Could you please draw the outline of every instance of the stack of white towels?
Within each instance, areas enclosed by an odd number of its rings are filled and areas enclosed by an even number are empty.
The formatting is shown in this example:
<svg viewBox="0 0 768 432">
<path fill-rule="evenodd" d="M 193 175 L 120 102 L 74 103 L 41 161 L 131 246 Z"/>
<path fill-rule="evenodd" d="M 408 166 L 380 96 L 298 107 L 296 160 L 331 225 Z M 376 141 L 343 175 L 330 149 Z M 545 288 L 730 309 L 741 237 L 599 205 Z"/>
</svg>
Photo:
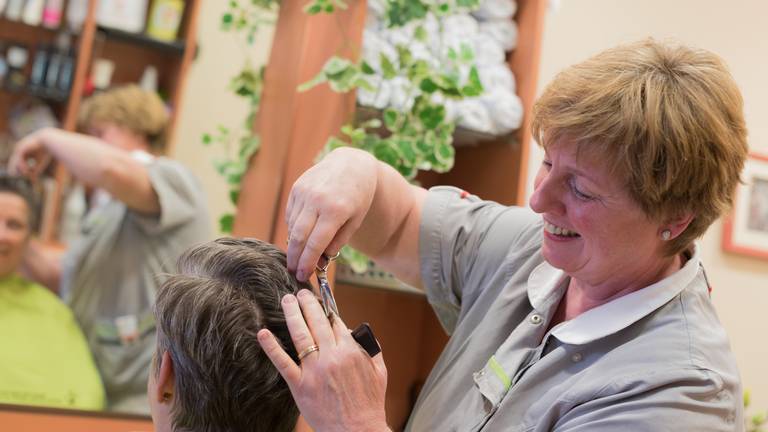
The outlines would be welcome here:
<svg viewBox="0 0 768 432">
<path fill-rule="evenodd" d="M 397 61 L 396 44 L 406 45 L 414 57 L 425 60 L 434 66 L 444 64 L 450 47 L 459 52 L 463 43 L 474 49 L 475 61 L 484 89 L 483 95 L 457 101 L 436 96 L 435 102 L 444 104 L 449 119 L 458 121 L 459 126 L 476 131 L 498 135 L 505 134 L 520 127 L 523 116 L 522 103 L 516 94 L 515 79 L 505 60 L 506 52 L 513 50 L 517 43 L 517 27 L 513 17 L 516 11 L 516 0 L 482 0 L 479 8 L 471 13 L 458 14 L 443 18 L 442 27 L 435 16 L 428 15 L 423 25 L 428 36 L 429 46 L 419 41 L 413 36 L 417 25 L 413 23 L 401 28 L 389 29 L 384 26 L 385 0 L 368 0 L 369 15 L 363 38 L 363 59 L 380 74 L 380 53 L 384 53 L 393 63 Z M 383 80 L 379 74 L 371 79 L 375 91 L 358 90 L 358 102 L 362 105 L 383 109 L 389 107 L 401 110 L 408 110 L 421 91 L 402 76 L 391 80 Z M 465 80 L 469 72 L 469 68 L 461 71 Z"/>
</svg>

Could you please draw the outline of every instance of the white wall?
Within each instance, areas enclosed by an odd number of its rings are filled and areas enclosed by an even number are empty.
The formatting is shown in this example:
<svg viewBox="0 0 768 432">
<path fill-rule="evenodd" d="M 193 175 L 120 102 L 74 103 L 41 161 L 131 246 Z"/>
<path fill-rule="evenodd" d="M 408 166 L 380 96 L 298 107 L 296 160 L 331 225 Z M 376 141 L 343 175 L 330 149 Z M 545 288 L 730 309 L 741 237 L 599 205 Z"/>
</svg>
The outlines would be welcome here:
<svg viewBox="0 0 768 432">
<path fill-rule="evenodd" d="M 191 169 L 201 180 L 208 199 L 213 225 L 212 233 L 218 233 L 218 219 L 220 215 L 231 210 L 226 182 L 213 170 L 212 161 L 223 156 L 222 150 L 216 147 L 204 147 L 201 142 L 202 133 L 215 131 L 219 123 L 231 128 L 239 128 L 247 115 L 248 107 L 246 102 L 228 90 L 230 79 L 240 71 L 246 58 L 246 46 L 230 32 L 220 31 L 220 22 L 227 0 L 203 0 L 201 4 L 198 34 L 199 54 L 191 69 L 184 93 L 173 156 Z M 249 50 L 255 67 L 265 63 L 271 46 L 273 29 L 267 25 L 257 36 L 255 46 Z"/>
<path fill-rule="evenodd" d="M 669 37 L 716 52 L 726 60 L 743 93 L 751 150 L 768 155 L 768 47 L 768 29 L 765 20 L 768 15 L 768 2 L 761 0 L 734 0 L 726 2 L 710 0 L 564 0 L 553 3 L 545 25 L 540 82 L 540 92 L 559 70 L 611 46 L 648 37 L 663 38 Z M 723 324 L 729 333 L 746 388 L 752 389 L 753 408 L 768 409 L 768 337 L 768 261 L 723 253 L 721 245 L 722 226 L 719 222 L 712 226 L 701 242 L 704 263 L 714 288 L 713 299 Z M 532 149 L 530 184 L 541 159 L 539 149 Z"/>
</svg>

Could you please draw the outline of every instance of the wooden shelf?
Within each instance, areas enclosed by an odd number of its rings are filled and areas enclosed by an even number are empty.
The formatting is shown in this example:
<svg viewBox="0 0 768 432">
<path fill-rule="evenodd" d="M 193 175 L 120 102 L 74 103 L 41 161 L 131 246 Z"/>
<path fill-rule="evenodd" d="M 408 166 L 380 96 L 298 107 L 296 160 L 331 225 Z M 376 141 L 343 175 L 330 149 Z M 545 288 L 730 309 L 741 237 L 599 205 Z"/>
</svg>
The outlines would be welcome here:
<svg viewBox="0 0 768 432">
<path fill-rule="evenodd" d="M 170 42 L 155 39 L 144 34 L 127 32 L 102 26 L 97 26 L 98 33 L 103 35 L 108 40 L 114 40 L 134 44 L 140 47 L 161 51 L 179 56 L 184 54 L 186 47 L 186 43 L 181 40 Z"/>
</svg>

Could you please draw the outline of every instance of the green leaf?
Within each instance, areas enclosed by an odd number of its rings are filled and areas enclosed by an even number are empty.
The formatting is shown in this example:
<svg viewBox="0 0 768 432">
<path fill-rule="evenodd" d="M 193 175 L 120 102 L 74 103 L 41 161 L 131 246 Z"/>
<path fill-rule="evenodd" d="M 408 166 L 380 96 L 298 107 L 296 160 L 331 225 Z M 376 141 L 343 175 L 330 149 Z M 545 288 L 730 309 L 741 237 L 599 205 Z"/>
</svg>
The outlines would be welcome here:
<svg viewBox="0 0 768 432">
<path fill-rule="evenodd" d="M 234 222 L 234 215 L 230 213 L 221 216 L 219 220 L 219 228 L 222 233 L 226 233 L 228 234 L 232 233 Z"/>
<path fill-rule="evenodd" d="M 318 14 L 323 11 L 323 6 L 316 3 L 312 4 L 310 4 L 306 6 L 305 5 L 304 12 L 310 15 L 314 15 Z"/>
<path fill-rule="evenodd" d="M 382 69 L 382 73 L 385 79 L 389 80 L 395 77 L 397 73 L 393 64 L 387 55 L 382 52 L 380 54 L 380 64 Z"/>
<path fill-rule="evenodd" d="M 435 154 L 436 160 L 440 163 L 442 172 L 448 171 L 452 168 L 455 154 L 455 150 L 451 143 L 445 142 L 440 142 L 435 149 Z"/>
<path fill-rule="evenodd" d="M 461 89 L 462 95 L 466 97 L 473 97 L 478 96 L 482 94 L 484 90 L 477 68 L 474 65 L 470 70 L 468 80 L 468 84 Z"/>
<path fill-rule="evenodd" d="M 230 13 L 226 13 L 222 15 L 221 21 L 222 25 L 227 26 L 231 25 L 233 21 L 233 15 Z"/>
<path fill-rule="evenodd" d="M 427 42 L 428 36 L 428 34 L 423 25 L 418 25 L 414 31 L 414 38 L 418 41 L 423 42 Z"/>
<path fill-rule="evenodd" d="M 315 77 L 308 81 L 298 86 L 297 89 L 298 92 L 305 92 L 327 81 L 327 79 L 324 72 L 320 71 Z"/>
<path fill-rule="evenodd" d="M 439 88 L 435 82 L 432 79 L 428 78 L 424 78 L 420 83 L 419 87 L 423 92 L 431 94 L 438 90 Z"/>
<path fill-rule="evenodd" d="M 400 116 L 399 112 L 391 108 L 389 108 L 384 111 L 383 116 L 385 127 L 390 131 L 394 131 L 397 125 Z"/>
<path fill-rule="evenodd" d="M 383 162 L 388 164 L 393 167 L 397 169 L 399 165 L 399 161 L 400 157 L 397 151 L 392 144 L 388 141 L 383 140 L 378 142 L 373 149 L 373 155 L 378 159 Z"/>
<path fill-rule="evenodd" d="M 240 190 L 238 189 L 231 189 L 229 193 L 229 197 L 230 201 L 233 205 L 237 205 L 239 200 Z"/>
<path fill-rule="evenodd" d="M 204 133 L 202 136 L 202 143 L 207 146 L 211 144 L 213 140 L 212 136 L 208 133 Z"/>
<path fill-rule="evenodd" d="M 361 70 L 364 74 L 369 75 L 373 75 L 377 72 L 365 61 L 361 61 Z"/>
<path fill-rule="evenodd" d="M 238 154 L 240 158 L 246 160 L 250 158 L 252 154 L 256 152 L 260 146 L 260 138 L 256 135 L 251 134 L 243 137 L 240 142 L 240 148 Z"/>
<path fill-rule="evenodd" d="M 433 105 L 429 105 L 419 112 L 419 118 L 427 129 L 433 129 L 437 128 L 439 124 L 443 122 L 445 118 L 445 109 L 443 106 Z"/>
</svg>

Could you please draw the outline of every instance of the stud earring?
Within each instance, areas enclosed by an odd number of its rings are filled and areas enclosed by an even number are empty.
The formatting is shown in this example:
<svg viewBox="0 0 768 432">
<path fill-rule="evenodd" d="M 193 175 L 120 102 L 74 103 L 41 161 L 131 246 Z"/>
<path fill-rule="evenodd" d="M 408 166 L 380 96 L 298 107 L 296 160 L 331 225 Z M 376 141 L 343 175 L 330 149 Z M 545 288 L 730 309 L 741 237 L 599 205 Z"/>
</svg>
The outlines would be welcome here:
<svg viewBox="0 0 768 432">
<path fill-rule="evenodd" d="M 664 241 L 666 241 L 670 240 L 671 236 L 671 231 L 668 229 L 666 229 L 662 231 L 661 236 Z"/>
<path fill-rule="evenodd" d="M 163 395 L 163 401 L 166 402 L 170 401 L 172 397 L 172 394 L 167 392 L 164 392 Z"/>
</svg>

